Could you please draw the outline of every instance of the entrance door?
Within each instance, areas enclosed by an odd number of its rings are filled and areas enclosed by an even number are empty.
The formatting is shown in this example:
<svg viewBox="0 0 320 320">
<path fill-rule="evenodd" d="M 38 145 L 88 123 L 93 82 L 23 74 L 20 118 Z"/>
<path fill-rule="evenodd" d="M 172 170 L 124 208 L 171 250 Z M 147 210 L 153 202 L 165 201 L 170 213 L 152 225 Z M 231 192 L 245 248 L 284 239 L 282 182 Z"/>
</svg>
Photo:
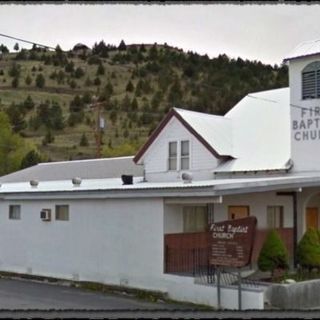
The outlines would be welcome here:
<svg viewBox="0 0 320 320">
<path fill-rule="evenodd" d="M 318 229 L 318 208 L 314 207 L 316 208 L 307 208 L 306 211 L 306 229 L 310 228 L 311 227 L 317 229 Z"/>
<path fill-rule="evenodd" d="M 228 219 L 231 220 L 237 219 L 244 218 L 249 216 L 249 206 L 229 206 L 228 209 Z"/>
</svg>

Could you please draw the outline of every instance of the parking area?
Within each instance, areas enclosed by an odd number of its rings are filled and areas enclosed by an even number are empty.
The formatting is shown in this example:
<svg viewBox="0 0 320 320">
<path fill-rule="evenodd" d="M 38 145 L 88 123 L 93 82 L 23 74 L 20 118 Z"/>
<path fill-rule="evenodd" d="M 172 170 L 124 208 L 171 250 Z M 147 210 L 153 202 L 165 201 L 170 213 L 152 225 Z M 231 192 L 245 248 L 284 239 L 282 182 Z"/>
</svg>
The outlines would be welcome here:
<svg viewBox="0 0 320 320">
<path fill-rule="evenodd" d="M 4 279 L 0 279 L 0 309 L 5 309 L 9 310 L 18 309 L 31 309 L 46 310 L 50 309 L 63 310 L 128 310 L 175 309 L 183 309 L 187 307 L 179 304 L 161 303 L 153 303 L 130 297 L 118 294 L 112 294 L 95 292 L 78 288 L 54 284 L 41 283 L 28 280 Z"/>
</svg>

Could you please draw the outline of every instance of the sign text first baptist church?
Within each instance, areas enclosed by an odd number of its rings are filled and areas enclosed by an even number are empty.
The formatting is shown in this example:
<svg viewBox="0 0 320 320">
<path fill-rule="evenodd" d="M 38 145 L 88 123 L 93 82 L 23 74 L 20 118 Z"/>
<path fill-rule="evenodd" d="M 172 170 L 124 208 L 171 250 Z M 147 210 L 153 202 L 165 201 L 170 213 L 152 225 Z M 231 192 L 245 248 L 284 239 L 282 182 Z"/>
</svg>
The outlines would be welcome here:
<svg viewBox="0 0 320 320">
<path fill-rule="evenodd" d="M 318 140 L 320 140 L 320 107 L 318 106 L 308 108 L 302 107 L 294 107 L 299 109 L 299 113 L 297 113 L 301 116 L 297 119 L 292 121 L 293 138 L 295 141 Z"/>
</svg>

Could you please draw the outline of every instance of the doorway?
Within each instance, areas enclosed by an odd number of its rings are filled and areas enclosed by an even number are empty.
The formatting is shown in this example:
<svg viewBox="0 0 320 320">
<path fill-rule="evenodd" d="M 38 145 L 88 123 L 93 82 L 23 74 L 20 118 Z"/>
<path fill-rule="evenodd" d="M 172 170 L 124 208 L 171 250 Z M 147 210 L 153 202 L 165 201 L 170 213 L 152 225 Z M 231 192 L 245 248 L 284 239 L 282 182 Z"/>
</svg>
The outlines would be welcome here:
<svg viewBox="0 0 320 320">
<path fill-rule="evenodd" d="M 306 209 L 306 229 L 311 228 L 318 229 L 319 216 L 318 209 L 317 207 L 310 207 Z"/>
<path fill-rule="evenodd" d="M 249 216 L 249 206 L 229 206 L 228 209 L 228 219 L 231 220 L 237 219 L 244 218 Z"/>
</svg>

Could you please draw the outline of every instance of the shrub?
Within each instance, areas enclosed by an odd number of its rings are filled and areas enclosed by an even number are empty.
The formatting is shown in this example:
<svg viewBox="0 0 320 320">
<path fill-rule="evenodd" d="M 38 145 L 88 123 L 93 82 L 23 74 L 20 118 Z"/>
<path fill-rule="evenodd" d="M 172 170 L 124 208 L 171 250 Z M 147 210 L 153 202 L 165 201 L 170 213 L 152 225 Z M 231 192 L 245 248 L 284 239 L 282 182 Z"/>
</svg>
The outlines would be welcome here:
<svg viewBox="0 0 320 320">
<path fill-rule="evenodd" d="M 320 240 L 319 233 L 313 228 L 309 228 L 305 233 L 302 238 L 298 244 L 297 251 L 297 260 L 301 267 L 306 268 L 310 270 L 315 267 L 320 267 Z"/>
<path fill-rule="evenodd" d="M 271 230 L 268 234 L 263 245 L 258 258 L 258 268 L 262 271 L 271 271 L 272 278 L 276 269 L 288 269 L 289 265 L 288 264 L 288 254 L 286 249 L 281 239 L 278 234 L 275 230 Z"/>
</svg>

